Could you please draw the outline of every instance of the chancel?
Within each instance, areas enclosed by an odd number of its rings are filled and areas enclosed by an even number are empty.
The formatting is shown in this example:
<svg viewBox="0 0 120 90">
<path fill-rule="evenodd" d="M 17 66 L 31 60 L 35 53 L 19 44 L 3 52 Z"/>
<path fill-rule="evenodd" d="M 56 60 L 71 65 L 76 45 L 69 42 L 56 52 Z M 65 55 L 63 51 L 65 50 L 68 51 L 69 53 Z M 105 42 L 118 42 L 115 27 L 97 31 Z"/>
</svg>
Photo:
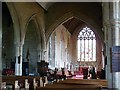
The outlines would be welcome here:
<svg viewBox="0 0 120 90">
<path fill-rule="evenodd" d="M 1 15 L 2 19 L 2 29 L 0 29 L 0 70 L 0 74 L 2 78 L 2 82 L 0 82 L 1 89 L 6 89 L 12 88 L 12 90 L 19 89 L 41 90 L 48 89 L 48 90 L 52 88 L 54 90 L 58 89 L 63 90 L 69 89 L 84 90 L 89 90 L 87 89 L 96 90 L 101 90 L 105 89 L 106 90 L 111 89 L 109 90 L 115 89 L 120 90 L 120 54 L 120 20 L 120 4 L 119 0 L 111 2 L 104 2 L 104 0 L 99 2 L 39 2 L 35 0 L 37 2 L 2 2 L 0 3 L 2 11 Z"/>
</svg>

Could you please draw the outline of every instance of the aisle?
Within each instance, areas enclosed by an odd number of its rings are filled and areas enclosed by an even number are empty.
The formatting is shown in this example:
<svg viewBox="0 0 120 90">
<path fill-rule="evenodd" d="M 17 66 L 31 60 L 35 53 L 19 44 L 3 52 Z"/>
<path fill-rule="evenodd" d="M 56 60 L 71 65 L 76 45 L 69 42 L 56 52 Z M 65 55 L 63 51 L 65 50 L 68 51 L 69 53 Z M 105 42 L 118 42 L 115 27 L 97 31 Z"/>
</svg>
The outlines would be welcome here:
<svg viewBox="0 0 120 90">
<path fill-rule="evenodd" d="M 83 79 L 83 75 L 77 75 L 75 76 L 71 77 L 74 79 Z"/>
</svg>

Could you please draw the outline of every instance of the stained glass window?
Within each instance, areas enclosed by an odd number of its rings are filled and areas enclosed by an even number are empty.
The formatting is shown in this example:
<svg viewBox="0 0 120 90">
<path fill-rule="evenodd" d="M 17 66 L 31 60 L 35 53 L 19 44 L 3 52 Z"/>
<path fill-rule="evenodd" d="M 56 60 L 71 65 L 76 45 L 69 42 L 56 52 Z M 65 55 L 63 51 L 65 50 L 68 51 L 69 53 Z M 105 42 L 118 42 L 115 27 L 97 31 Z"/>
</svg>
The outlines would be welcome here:
<svg viewBox="0 0 120 90">
<path fill-rule="evenodd" d="M 79 32 L 78 37 L 77 44 L 78 42 L 78 61 L 96 61 L 96 38 L 95 34 L 90 28 L 86 27 L 84 28 Z"/>
</svg>

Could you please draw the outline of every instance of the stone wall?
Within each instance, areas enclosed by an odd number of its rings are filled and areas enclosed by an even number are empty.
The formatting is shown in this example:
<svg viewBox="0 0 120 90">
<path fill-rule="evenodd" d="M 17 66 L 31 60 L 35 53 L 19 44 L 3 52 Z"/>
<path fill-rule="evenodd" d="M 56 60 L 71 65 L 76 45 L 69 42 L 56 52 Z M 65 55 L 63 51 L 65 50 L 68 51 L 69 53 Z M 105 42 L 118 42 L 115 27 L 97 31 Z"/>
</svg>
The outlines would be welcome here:
<svg viewBox="0 0 120 90">
<path fill-rule="evenodd" d="M 67 69 L 67 65 L 70 65 L 71 61 L 71 52 L 72 54 L 71 49 L 71 45 L 72 45 L 70 41 L 71 37 L 71 35 L 66 28 L 62 25 L 61 25 L 57 27 L 51 35 L 51 38 L 54 37 L 55 37 L 55 39 L 51 39 L 51 42 L 55 42 L 53 43 L 51 43 L 51 47 L 52 45 L 50 52 L 51 53 L 55 54 L 54 55 L 54 57 L 51 57 L 52 63 L 49 64 L 55 64 L 50 66 L 52 66 L 59 67 L 57 68 L 66 67 Z M 48 57 L 48 61 L 49 63 L 49 59 Z M 50 41 L 50 39 L 48 40 Z M 49 48 L 49 45 L 48 46 Z"/>
</svg>

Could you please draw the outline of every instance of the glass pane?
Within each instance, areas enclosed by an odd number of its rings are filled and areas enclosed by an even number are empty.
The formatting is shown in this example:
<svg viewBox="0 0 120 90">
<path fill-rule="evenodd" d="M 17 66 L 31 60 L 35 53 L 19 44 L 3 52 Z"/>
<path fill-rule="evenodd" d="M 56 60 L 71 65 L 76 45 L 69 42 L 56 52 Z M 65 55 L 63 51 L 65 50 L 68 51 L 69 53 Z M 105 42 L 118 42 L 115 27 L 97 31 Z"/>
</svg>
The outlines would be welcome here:
<svg viewBox="0 0 120 90">
<path fill-rule="evenodd" d="M 93 47 L 94 45 L 93 50 L 93 61 L 96 61 L 96 40 L 93 40 L 93 45 L 94 43 Z"/>
<path fill-rule="evenodd" d="M 78 38 L 78 61 L 80 61 L 80 40 Z"/>
<path fill-rule="evenodd" d="M 84 61 L 84 40 L 81 40 L 82 43 L 81 48 L 81 61 Z"/>
<path fill-rule="evenodd" d="M 94 33 L 90 28 L 86 27 L 84 28 L 80 31 L 80 32 L 78 36 L 78 60 L 83 61 L 96 61 L 96 38 Z"/>
</svg>

